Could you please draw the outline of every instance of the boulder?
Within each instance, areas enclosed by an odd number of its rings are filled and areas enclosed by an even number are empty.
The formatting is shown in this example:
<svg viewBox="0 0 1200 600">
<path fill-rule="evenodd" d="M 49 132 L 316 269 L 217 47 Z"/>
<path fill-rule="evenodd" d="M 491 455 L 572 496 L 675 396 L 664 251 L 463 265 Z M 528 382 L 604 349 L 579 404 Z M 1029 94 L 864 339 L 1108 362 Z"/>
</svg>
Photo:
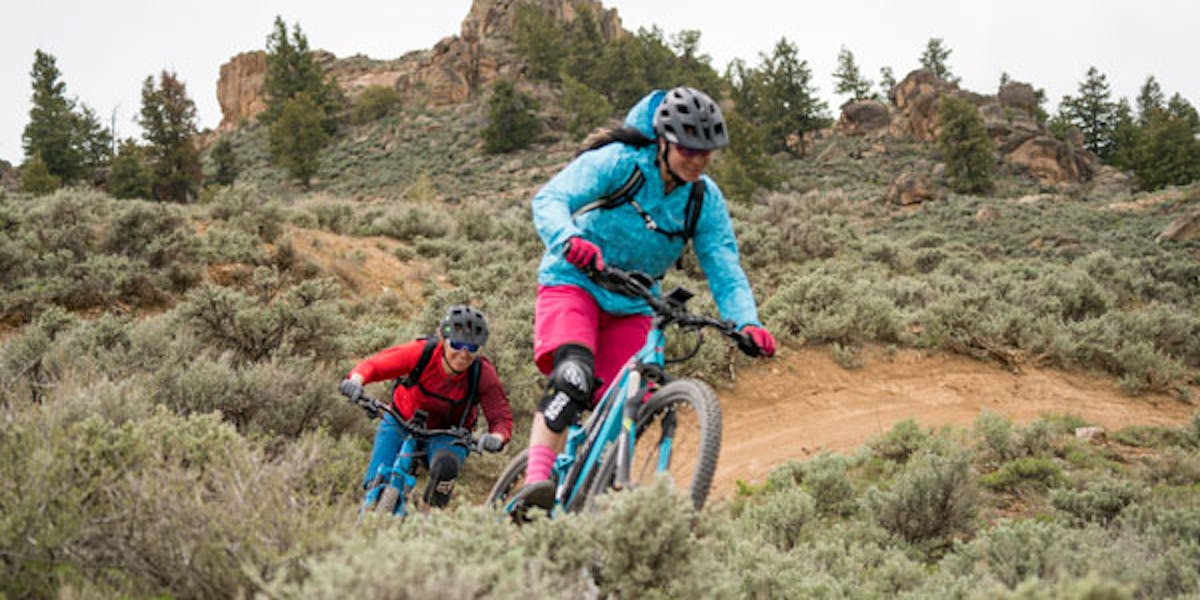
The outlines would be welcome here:
<svg viewBox="0 0 1200 600">
<path fill-rule="evenodd" d="M 1173 220 L 1155 239 L 1158 244 L 1168 240 L 1178 242 L 1184 242 L 1200 238 L 1200 209 L 1190 213 L 1182 215 Z"/>
<path fill-rule="evenodd" d="M 918 204 L 928 200 L 934 200 L 938 198 L 939 194 L 927 176 L 909 171 L 906 171 L 897 177 L 891 184 L 885 196 L 885 200 L 889 203 L 904 206 Z"/>
<path fill-rule="evenodd" d="M 888 108 L 884 103 L 873 100 L 858 100 L 844 104 L 841 110 L 841 115 L 836 125 L 838 131 L 845 135 L 860 135 L 883 128 L 887 127 L 891 120 Z"/>
</svg>

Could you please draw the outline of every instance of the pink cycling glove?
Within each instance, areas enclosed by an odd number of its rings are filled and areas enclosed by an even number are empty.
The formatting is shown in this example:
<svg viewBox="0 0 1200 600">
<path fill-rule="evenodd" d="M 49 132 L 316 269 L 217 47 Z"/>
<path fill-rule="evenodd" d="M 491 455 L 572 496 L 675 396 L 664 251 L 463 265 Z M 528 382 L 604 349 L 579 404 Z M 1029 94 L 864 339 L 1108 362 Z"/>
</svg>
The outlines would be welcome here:
<svg viewBox="0 0 1200 600">
<path fill-rule="evenodd" d="M 573 265 L 581 270 L 587 270 L 591 268 L 598 270 L 603 270 L 604 264 L 600 249 L 593 243 L 581 237 L 576 236 L 568 240 L 565 255 L 566 260 Z"/>
<path fill-rule="evenodd" d="M 763 357 L 770 357 L 774 355 L 776 343 L 774 338 L 766 329 L 759 326 L 751 325 L 747 325 L 742 329 L 760 349 Z"/>
</svg>

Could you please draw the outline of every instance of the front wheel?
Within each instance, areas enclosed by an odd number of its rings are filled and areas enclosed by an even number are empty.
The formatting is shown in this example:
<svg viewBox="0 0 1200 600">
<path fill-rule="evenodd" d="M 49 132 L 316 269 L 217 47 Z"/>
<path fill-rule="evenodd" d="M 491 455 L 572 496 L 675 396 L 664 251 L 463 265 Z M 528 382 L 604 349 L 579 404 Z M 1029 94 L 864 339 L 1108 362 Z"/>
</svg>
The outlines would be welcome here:
<svg viewBox="0 0 1200 600">
<path fill-rule="evenodd" d="M 630 466 L 630 481 L 633 486 L 651 485 L 657 476 L 664 474 L 675 488 L 691 498 L 696 508 L 700 509 L 706 501 L 715 472 L 721 444 L 721 411 L 715 394 L 707 384 L 695 379 L 679 379 L 664 385 L 639 409 L 636 425 L 636 440 Z M 617 466 L 616 452 L 610 447 L 590 487 L 589 499 L 613 489 Z"/>
<path fill-rule="evenodd" d="M 384 487 L 384 488 L 375 506 L 375 514 L 391 516 L 395 511 L 397 506 L 400 501 L 400 490 L 391 484 Z"/>
<path fill-rule="evenodd" d="M 512 459 L 498 478 L 488 495 L 486 502 L 488 506 L 503 508 L 524 482 L 524 477 L 528 460 L 528 449 L 522 451 Z"/>
</svg>

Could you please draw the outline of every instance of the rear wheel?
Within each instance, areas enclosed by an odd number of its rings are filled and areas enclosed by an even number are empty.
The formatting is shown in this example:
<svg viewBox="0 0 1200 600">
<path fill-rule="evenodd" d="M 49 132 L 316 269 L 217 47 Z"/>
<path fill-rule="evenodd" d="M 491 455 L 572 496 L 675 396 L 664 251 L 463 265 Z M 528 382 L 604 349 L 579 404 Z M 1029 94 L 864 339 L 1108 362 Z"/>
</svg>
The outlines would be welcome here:
<svg viewBox="0 0 1200 600">
<path fill-rule="evenodd" d="M 522 451 L 512 459 L 497 479 L 487 497 L 487 505 L 499 508 L 503 508 L 523 484 L 528 458 L 528 449 Z"/>
<path fill-rule="evenodd" d="M 630 481 L 633 486 L 651 485 L 659 474 L 663 474 L 677 490 L 688 495 L 697 509 L 702 507 L 707 498 L 715 471 L 721 444 L 721 412 L 715 394 L 707 384 L 693 379 L 683 379 L 670 382 L 653 395 L 639 410 L 636 426 L 636 440 L 630 468 Z M 615 448 L 610 448 L 598 469 L 588 495 L 590 500 L 612 489 L 615 481 L 617 463 Z"/>
</svg>

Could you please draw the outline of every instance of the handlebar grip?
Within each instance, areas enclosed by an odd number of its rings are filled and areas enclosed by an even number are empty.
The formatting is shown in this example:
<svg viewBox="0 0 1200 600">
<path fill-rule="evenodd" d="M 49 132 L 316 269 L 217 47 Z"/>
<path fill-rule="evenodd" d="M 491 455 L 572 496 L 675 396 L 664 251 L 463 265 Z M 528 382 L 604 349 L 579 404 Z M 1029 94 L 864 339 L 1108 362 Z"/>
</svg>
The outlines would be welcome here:
<svg viewBox="0 0 1200 600">
<path fill-rule="evenodd" d="M 736 342 L 739 349 L 745 354 L 750 357 L 758 357 L 762 355 L 762 350 L 753 340 L 750 335 L 740 331 L 730 334 Z"/>
</svg>

